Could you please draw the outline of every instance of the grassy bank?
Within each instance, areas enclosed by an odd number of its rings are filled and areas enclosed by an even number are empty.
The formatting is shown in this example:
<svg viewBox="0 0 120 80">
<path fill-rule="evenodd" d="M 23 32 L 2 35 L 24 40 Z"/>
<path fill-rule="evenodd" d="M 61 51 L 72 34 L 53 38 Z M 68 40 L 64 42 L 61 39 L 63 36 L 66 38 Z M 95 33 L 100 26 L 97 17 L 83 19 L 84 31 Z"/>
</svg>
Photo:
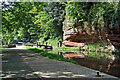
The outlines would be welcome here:
<svg viewBox="0 0 120 80">
<path fill-rule="evenodd" d="M 52 59 L 61 61 L 70 62 L 75 64 L 79 64 L 75 61 L 71 60 L 65 58 L 61 55 L 50 53 L 46 51 L 44 51 L 40 48 L 39 48 L 25 47 L 27 48 L 27 49 L 39 54 L 45 57 Z"/>
<path fill-rule="evenodd" d="M 9 47 L 6 45 L 0 45 L 0 49 L 3 49 Z"/>
<path fill-rule="evenodd" d="M 85 51 L 86 49 L 86 51 L 95 52 L 108 52 L 106 53 L 110 52 L 114 52 L 112 50 L 107 48 L 108 47 L 100 46 L 100 43 L 96 43 L 98 44 L 90 44 L 83 48 L 84 47 L 66 47 L 68 46 L 57 47 L 57 49 L 61 50 L 59 49 L 64 50 L 68 50 L 66 49 L 70 50 L 69 49 L 73 50 L 76 49 L 81 51 Z"/>
<path fill-rule="evenodd" d="M 98 59 L 100 59 L 102 57 L 106 57 L 113 56 L 115 52 L 110 49 L 106 48 L 108 47 L 100 46 L 100 43 L 96 43 L 98 44 L 90 44 L 85 47 L 83 48 L 85 49 L 78 47 L 67 47 L 65 46 L 56 48 L 60 51 L 58 52 L 64 52 L 62 53 L 69 52 L 73 52 L 74 53 L 75 52 L 80 53 L 84 53 L 87 55 L 85 56 L 92 57 Z M 78 51 L 76 51 L 72 50 L 73 49 L 78 49 Z M 72 49 L 71 50 L 68 50 L 66 49 Z"/>
<path fill-rule="evenodd" d="M 60 47 L 57 47 L 57 49 L 80 49 L 80 47 L 69 47 L 64 46 Z"/>
<path fill-rule="evenodd" d="M 111 49 L 106 48 L 108 47 L 100 46 L 99 42 L 98 44 L 93 44 L 87 45 L 86 49 L 92 52 L 99 52 L 110 53 L 115 52 Z"/>
</svg>

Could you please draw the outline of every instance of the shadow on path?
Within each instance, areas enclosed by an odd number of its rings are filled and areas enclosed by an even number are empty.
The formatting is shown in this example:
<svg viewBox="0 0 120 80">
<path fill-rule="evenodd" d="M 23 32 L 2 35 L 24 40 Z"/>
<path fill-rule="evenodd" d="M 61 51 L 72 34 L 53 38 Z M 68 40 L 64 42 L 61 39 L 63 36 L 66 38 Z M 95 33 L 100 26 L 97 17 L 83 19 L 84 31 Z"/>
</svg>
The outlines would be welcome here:
<svg viewBox="0 0 120 80">
<path fill-rule="evenodd" d="M 98 79 L 107 80 L 119 80 L 119 79 L 113 76 L 108 75 L 103 73 L 101 73 L 102 77 L 96 77 L 96 71 L 79 65 L 73 64 L 68 62 L 58 61 L 50 59 L 49 59 L 38 54 L 30 51 L 23 48 L 11 48 L 9 49 L 2 49 L 2 71 L 3 71 L 1 75 L 3 79 L 7 79 L 5 78 L 12 80 L 20 78 L 19 80 L 27 80 L 25 79 L 32 80 L 94 80 Z"/>
<path fill-rule="evenodd" d="M 21 77 L 26 78 L 38 78 L 34 73 L 33 75 L 34 71 L 25 63 L 24 62 L 20 55 L 18 54 L 24 53 L 25 54 L 29 51 L 25 49 L 10 48 L 7 49 L 2 49 L 2 75 L 1 73 L 2 78 L 20 78 L 18 77 L 23 78 Z"/>
</svg>

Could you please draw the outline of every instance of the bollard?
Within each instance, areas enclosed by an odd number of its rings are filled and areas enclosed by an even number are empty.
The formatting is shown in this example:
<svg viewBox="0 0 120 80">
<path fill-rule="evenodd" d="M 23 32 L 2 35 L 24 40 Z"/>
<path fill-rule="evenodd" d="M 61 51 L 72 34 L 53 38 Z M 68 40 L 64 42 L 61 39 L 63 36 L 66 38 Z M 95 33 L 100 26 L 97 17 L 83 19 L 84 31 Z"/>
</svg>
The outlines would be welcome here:
<svg viewBox="0 0 120 80">
<path fill-rule="evenodd" d="M 59 43 L 58 41 L 57 47 L 59 47 Z"/>
<path fill-rule="evenodd" d="M 38 48 L 38 44 L 37 42 L 37 46 Z"/>
<path fill-rule="evenodd" d="M 98 74 L 95 76 L 100 77 L 101 77 L 100 72 L 99 71 L 95 72 Z"/>
<path fill-rule="evenodd" d="M 97 72 L 97 76 L 99 76 L 100 75 L 98 70 Z"/>
</svg>

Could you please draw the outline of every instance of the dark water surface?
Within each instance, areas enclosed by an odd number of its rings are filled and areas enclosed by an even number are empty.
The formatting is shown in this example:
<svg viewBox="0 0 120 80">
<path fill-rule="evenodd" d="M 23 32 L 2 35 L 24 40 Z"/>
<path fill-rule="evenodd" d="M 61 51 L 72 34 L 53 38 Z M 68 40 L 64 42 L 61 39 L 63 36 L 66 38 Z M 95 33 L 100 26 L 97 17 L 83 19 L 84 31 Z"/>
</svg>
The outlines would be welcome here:
<svg viewBox="0 0 120 80">
<path fill-rule="evenodd" d="M 59 55 L 61 55 L 62 53 L 63 57 L 64 57 L 68 59 L 74 60 L 78 62 L 78 64 L 79 64 L 86 67 L 93 69 L 98 70 L 105 73 L 116 76 L 120 78 L 120 56 L 117 54 L 120 54 L 120 53 L 118 53 L 114 55 L 113 54 L 105 56 L 100 56 L 98 58 L 98 55 L 96 55 L 95 57 L 88 56 L 87 54 L 79 52 L 68 52 L 70 51 L 64 52 L 57 51 L 53 51 L 51 52 Z M 100 53 L 101 54 L 99 55 L 104 54 L 106 55 L 108 53 Z M 100 54 L 98 52 L 97 54 Z M 93 54 L 95 54 L 94 52 Z"/>
</svg>

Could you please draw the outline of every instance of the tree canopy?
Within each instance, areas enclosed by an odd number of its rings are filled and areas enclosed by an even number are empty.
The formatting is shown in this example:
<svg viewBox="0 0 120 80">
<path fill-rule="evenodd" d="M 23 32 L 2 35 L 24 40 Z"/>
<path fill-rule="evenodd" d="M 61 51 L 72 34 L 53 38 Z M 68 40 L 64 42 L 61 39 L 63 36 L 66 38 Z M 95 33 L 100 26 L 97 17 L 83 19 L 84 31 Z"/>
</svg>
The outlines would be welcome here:
<svg viewBox="0 0 120 80">
<path fill-rule="evenodd" d="M 11 2 L 8 4 L 2 3 L 3 7 L 2 8 L 2 43 L 4 44 L 8 44 L 16 40 L 24 40 L 22 41 L 28 40 L 26 41 L 37 40 L 42 42 L 47 41 L 51 40 L 49 39 L 56 40 L 61 39 L 62 41 L 62 29 L 65 16 L 69 16 L 71 25 L 73 28 L 78 26 L 78 25 L 82 26 L 83 29 L 84 27 L 84 21 L 85 23 L 86 21 L 90 28 L 94 28 L 96 27 L 100 29 L 104 27 L 111 28 L 115 27 L 118 28 L 119 28 L 120 24 L 120 3 L 118 2 L 98 2 L 100 3 L 92 2 Z"/>
</svg>

